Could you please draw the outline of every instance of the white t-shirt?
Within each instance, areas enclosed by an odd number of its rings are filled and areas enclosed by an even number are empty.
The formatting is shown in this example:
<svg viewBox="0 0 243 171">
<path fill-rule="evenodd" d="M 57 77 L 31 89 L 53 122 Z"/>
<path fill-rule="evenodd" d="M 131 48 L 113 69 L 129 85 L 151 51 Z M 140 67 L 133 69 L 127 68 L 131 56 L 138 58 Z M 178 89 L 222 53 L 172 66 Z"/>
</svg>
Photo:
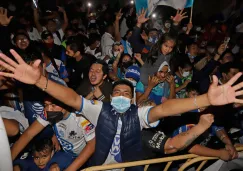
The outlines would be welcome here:
<svg viewBox="0 0 243 171">
<path fill-rule="evenodd" d="M 94 56 L 98 59 L 101 59 L 101 61 L 104 57 L 103 58 L 101 52 L 96 53 L 96 48 L 93 50 L 92 51 L 88 45 L 85 49 L 85 53 L 90 54 Z"/>
<path fill-rule="evenodd" d="M 95 100 L 88 100 L 82 97 L 82 103 L 81 110 L 80 110 L 85 117 L 90 120 L 90 122 L 94 124 L 96 126 L 103 104 L 103 102 Z M 110 150 L 110 152 L 104 164 L 109 164 L 123 162 L 121 161 L 120 146 L 120 135 L 122 124 L 121 118 L 120 120 L 119 118 L 118 123 L 117 132 Z M 152 123 L 149 124 L 148 119 L 149 112 L 152 107 L 153 106 L 146 106 L 148 107 L 144 107 L 138 108 L 138 118 L 139 116 L 141 130 L 144 128 L 156 127 L 159 123 L 159 121 Z"/>
<path fill-rule="evenodd" d="M 56 33 L 57 32 L 53 33 L 54 43 L 54 44 L 59 45 L 63 44 L 62 43 L 60 39 L 58 37 Z M 64 33 L 61 27 L 59 30 L 57 30 L 59 33 L 62 40 L 64 36 Z M 44 26 L 43 28 L 43 31 L 47 30 Z"/>
<path fill-rule="evenodd" d="M 28 33 L 30 40 L 35 41 L 40 41 L 41 39 L 41 37 L 38 31 L 34 26 L 32 32 L 30 31 L 28 31 Z"/>
<path fill-rule="evenodd" d="M 58 138 L 59 142 L 62 146 L 63 150 L 73 155 L 74 156 L 78 156 L 82 150 L 83 150 L 86 145 L 88 141 L 92 140 L 95 136 L 95 128 L 93 124 L 92 124 L 86 119 L 80 115 L 77 115 L 71 112 L 67 118 L 60 121 L 53 126 L 55 134 Z M 37 119 L 42 125 L 46 127 L 50 123 L 42 118 L 43 117 L 38 117 Z"/>
<path fill-rule="evenodd" d="M 57 71 L 51 61 L 50 63 L 46 65 L 46 70 L 47 72 L 52 74 L 59 78 L 60 78 L 64 79 L 68 77 L 68 73 L 65 66 L 61 60 L 55 59 L 54 59 L 56 64 L 59 71 L 58 71 Z M 59 74 L 57 73 L 59 72 Z M 60 76 L 58 75 L 60 74 Z"/>
<path fill-rule="evenodd" d="M 102 37 L 101 40 L 102 56 L 104 56 L 109 55 L 111 58 L 111 54 L 110 52 L 112 51 L 112 47 L 114 43 L 114 39 L 112 35 L 109 33 L 105 32 Z"/>
<path fill-rule="evenodd" d="M 10 107 L 5 106 L 1 106 L 0 109 L 0 115 L 2 118 L 16 120 L 19 124 L 20 132 L 23 132 L 29 127 L 29 123 L 27 119 L 24 115 L 24 114 L 17 110 L 13 110 L 15 109 Z"/>
</svg>

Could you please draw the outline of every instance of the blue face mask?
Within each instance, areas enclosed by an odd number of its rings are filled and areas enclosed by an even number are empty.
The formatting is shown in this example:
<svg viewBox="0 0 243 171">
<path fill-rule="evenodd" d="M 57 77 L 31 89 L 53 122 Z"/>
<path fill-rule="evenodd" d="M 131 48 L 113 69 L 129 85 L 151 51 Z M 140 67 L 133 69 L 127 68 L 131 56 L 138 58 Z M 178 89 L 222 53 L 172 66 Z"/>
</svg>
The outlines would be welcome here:
<svg viewBox="0 0 243 171">
<path fill-rule="evenodd" d="M 112 97 L 112 99 L 111 104 L 114 109 L 119 113 L 124 113 L 130 108 L 131 104 L 131 99 L 127 98 L 123 96 L 115 96 L 117 97 Z"/>
<path fill-rule="evenodd" d="M 197 56 L 192 56 L 189 52 L 188 55 L 188 57 L 192 59 L 193 59 Z"/>
</svg>

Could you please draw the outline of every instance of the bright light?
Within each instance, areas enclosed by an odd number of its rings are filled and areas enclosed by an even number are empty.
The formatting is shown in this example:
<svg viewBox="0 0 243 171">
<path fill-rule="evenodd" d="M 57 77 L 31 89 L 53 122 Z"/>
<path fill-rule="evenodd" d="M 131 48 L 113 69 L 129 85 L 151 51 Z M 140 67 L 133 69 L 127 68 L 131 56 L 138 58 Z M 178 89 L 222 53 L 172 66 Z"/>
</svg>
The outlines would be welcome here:
<svg viewBox="0 0 243 171">
<path fill-rule="evenodd" d="M 134 4 L 134 1 L 132 0 L 129 2 L 132 4 Z"/>
<path fill-rule="evenodd" d="M 154 14 L 156 13 L 152 14 L 152 18 L 156 18 L 156 14 Z"/>
<path fill-rule="evenodd" d="M 87 5 L 89 6 L 87 7 L 89 7 L 93 6 L 92 5 L 89 1 Z"/>
</svg>

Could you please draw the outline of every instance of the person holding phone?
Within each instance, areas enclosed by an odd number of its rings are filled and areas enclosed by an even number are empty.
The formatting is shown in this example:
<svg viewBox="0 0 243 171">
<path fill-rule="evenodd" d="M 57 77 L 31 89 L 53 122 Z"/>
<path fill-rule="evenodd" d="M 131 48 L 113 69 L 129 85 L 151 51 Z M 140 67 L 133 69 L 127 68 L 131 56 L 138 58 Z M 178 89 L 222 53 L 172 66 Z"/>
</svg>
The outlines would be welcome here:
<svg viewBox="0 0 243 171">
<path fill-rule="evenodd" d="M 136 86 L 136 96 L 137 104 L 139 104 L 145 100 L 149 99 L 155 102 L 157 105 L 162 103 L 169 99 L 175 98 L 175 85 L 174 78 L 170 73 L 170 69 L 169 65 L 166 61 L 164 62 L 163 62 L 154 76 L 149 76 L 148 82 L 148 86 L 145 90 L 143 83 L 142 82 L 138 82 Z"/>
</svg>

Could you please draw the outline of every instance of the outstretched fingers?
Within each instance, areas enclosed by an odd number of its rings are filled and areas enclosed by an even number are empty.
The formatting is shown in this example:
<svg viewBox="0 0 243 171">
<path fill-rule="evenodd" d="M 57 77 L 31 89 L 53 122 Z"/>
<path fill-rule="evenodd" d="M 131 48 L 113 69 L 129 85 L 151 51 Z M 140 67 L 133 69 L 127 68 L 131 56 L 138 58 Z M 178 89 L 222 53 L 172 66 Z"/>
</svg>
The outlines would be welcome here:
<svg viewBox="0 0 243 171">
<path fill-rule="evenodd" d="M 235 99 L 234 103 L 236 103 L 243 104 L 243 99 Z"/>
<path fill-rule="evenodd" d="M 241 91 L 237 91 L 235 94 L 235 96 L 239 96 L 243 95 L 243 90 L 239 90 Z"/>
<path fill-rule="evenodd" d="M 10 65 L 14 67 L 15 68 L 19 65 L 14 61 L 8 57 L 4 54 L 0 53 L 0 58 L 2 59 Z"/>
<path fill-rule="evenodd" d="M 22 58 L 15 50 L 11 49 L 10 51 L 11 53 L 15 58 L 18 62 L 20 64 L 26 64 Z"/>
<path fill-rule="evenodd" d="M 10 73 L 2 72 L 0 72 L 0 76 L 9 77 L 10 78 L 14 78 L 14 74 Z"/>
<path fill-rule="evenodd" d="M 234 77 L 232 77 L 227 83 L 228 84 L 231 86 L 241 77 L 242 73 L 240 72 L 236 74 Z M 239 88 L 236 89 L 234 88 L 234 90 L 238 90 Z M 239 87 L 242 88 L 243 87 L 243 84 L 242 87 Z M 233 87 L 236 87 L 237 85 Z M 239 85 L 239 84 L 238 84 Z"/>
<path fill-rule="evenodd" d="M 0 61 L 0 65 L 4 67 L 6 69 L 13 72 L 15 71 L 15 67 L 14 69 L 11 65 L 9 65 L 1 60 Z"/>
</svg>

